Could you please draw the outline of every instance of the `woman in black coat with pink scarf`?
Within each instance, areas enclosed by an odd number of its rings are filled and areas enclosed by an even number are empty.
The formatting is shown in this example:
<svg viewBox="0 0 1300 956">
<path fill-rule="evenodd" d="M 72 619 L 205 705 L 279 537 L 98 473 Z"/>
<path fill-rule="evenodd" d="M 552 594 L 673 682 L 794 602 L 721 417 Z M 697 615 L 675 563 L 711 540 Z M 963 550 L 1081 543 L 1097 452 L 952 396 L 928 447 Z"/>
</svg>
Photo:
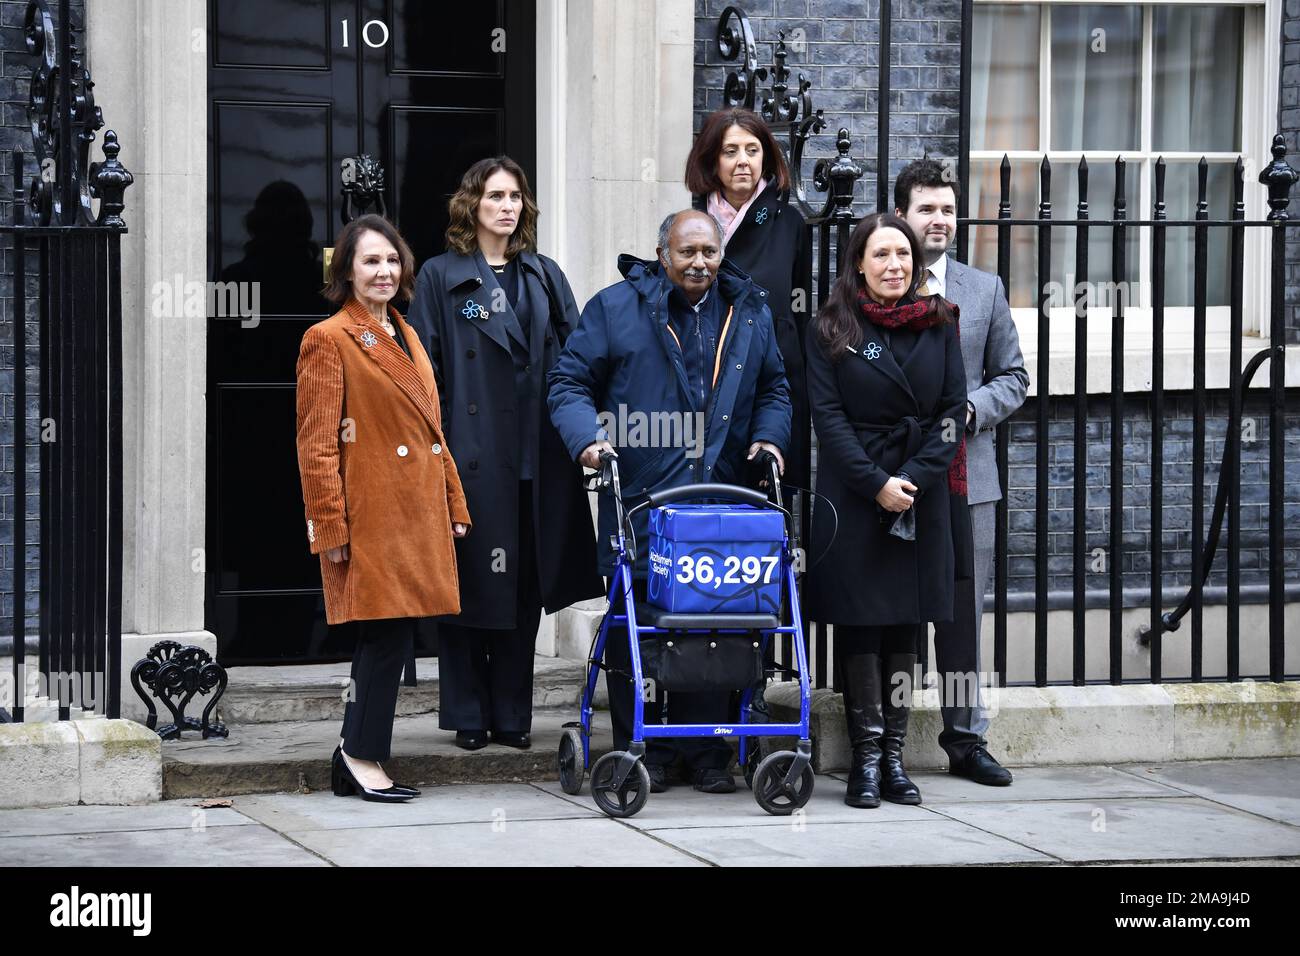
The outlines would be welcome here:
<svg viewBox="0 0 1300 956">
<path fill-rule="evenodd" d="M 807 342 L 809 400 L 819 443 L 817 491 L 835 505 L 839 525 L 828 551 L 806 577 L 805 600 L 810 618 L 833 625 L 853 757 L 845 803 L 857 807 L 878 807 L 881 798 L 906 805 L 921 803 L 920 793 L 904 772 L 902 759 L 918 644 L 929 622 L 951 620 L 957 556 L 969 549 L 954 548 L 954 536 L 970 535 L 951 496 L 964 506 L 965 486 L 963 443 L 966 390 L 954 305 L 937 296 L 919 296 L 916 289 L 923 255 L 915 235 L 902 218 L 879 214 L 862 220 L 850 237 L 843 268 L 827 302 L 809 328 Z M 833 529 L 828 510 L 817 503 L 813 520 L 811 554 L 821 554 Z"/>
<path fill-rule="evenodd" d="M 718 220 L 724 232 L 724 257 L 766 291 L 790 393 L 792 412 L 791 438 L 785 451 L 783 476 L 786 484 L 801 487 L 809 486 L 808 413 L 804 369 L 803 332 L 808 316 L 803 296 L 794 296 L 804 262 L 805 222 L 798 209 L 789 203 L 791 178 L 782 150 L 764 120 L 753 112 L 742 108 L 727 108 L 708 115 L 687 159 L 685 183 L 693 195 L 693 205 Z"/>
</svg>

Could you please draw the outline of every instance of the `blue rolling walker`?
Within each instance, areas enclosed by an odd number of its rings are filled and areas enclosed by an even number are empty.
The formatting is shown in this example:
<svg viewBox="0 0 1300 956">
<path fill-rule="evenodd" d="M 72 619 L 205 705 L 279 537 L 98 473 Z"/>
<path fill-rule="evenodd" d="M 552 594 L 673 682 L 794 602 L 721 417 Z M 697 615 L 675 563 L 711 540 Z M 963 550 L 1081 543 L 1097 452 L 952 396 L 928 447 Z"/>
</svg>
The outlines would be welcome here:
<svg viewBox="0 0 1300 956">
<path fill-rule="evenodd" d="M 739 761 L 758 805 L 772 815 L 788 815 L 807 804 L 814 787 L 810 730 L 810 689 L 791 541 L 792 515 L 783 507 L 776 458 L 764 452 L 773 501 L 760 492 L 732 484 L 702 484 L 681 486 L 652 493 L 630 510 L 624 509 L 616 455 L 605 453 L 594 490 L 608 490 L 613 496 L 617 520 L 615 536 L 616 564 L 608 596 L 609 604 L 589 656 L 579 721 L 565 724 L 558 752 L 560 783 L 567 794 L 579 794 L 588 767 L 594 803 L 609 817 L 631 817 L 642 809 L 650 796 L 650 776 L 644 761 L 646 738 L 739 737 Z M 658 508 L 693 499 L 719 500 L 779 513 L 784 518 L 776 562 L 774 613 L 676 613 L 648 605 L 638 609 L 633 592 L 633 567 L 636 555 L 631 518 L 641 510 Z M 710 667 L 707 663 L 727 656 L 735 663 L 738 653 L 746 659 L 747 686 L 721 685 L 709 689 L 741 691 L 737 724 L 645 724 L 643 692 L 647 678 L 670 692 L 682 679 L 693 680 L 689 690 L 702 690 L 713 675 L 736 677 L 736 666 Z M 799 723 L 749 722 L 755 692 L 766 685 L 766 649 L 776 634 L 793 635 L 800 692 Z M 593 700 L 599 673 L 604 669 L 612 679 L 631 679 L 634 692 L 632 739 L 628 751 L 611 751 L 590 764 Z M 603 662 L 606 643 L 612 625 L 625 625 L 630 647 L 631 674 L 614 669 Z M 798 737 L 797 751 L 778 751 L 756 762 L 757 746 L 750 747 L 748 737 Z M 782 606 L 792 623 L 781 624 Z M 728 511 L 729 505 L 716 505 L 715 512 Z M 710 506 L 689 506 L 706 513 Z M 667 675 L 670 660 L 677 673 Z M 720 645 L 733 648 L 725 653 L 717 650 Z"/>
</svg>

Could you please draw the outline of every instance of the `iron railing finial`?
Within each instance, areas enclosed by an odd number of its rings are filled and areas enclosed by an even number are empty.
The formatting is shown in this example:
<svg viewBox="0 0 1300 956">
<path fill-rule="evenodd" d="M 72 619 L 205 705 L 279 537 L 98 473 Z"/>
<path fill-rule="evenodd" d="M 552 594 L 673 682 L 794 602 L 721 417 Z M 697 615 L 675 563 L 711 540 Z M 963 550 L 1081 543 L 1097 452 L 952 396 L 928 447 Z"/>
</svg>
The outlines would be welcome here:
<svg viewBox="0 0 1300 956">
<path fill-rule="evenodd" d="M 1261 171 L 1258 178 L 1259 182 L 1267 187 L 1269 193 L 1268 202 L 1271 210 L 1267 219 L 1288 219 L 1286 209 L 1289 204 L 1291 189 L 1300 177 L 1299 173 L 1285 161 L 1286 147 L 1284 137 L 1280 132 L 1274 135 L 1271 149 L 1273 156 L 1273 161 Z"/>
</svg>

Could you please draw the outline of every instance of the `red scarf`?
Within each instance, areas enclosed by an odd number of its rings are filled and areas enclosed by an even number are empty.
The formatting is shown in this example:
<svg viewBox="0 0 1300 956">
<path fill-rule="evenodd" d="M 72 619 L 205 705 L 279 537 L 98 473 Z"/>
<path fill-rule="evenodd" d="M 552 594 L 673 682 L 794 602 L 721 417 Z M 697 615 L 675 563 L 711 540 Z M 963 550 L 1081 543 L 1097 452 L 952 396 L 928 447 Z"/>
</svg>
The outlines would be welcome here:
<svg viewBox="0 0 1300 956">
<path fill-rule="evenodd" d="M 889 307 L 881 305 L 868 297 L 864 291 L 859 296 L 859 303 L 862 313 L 867 320 L 878 327 L 890 330 L 903 329 L 919 332 L 937 325 L 943 321 L 938 305 L 939 296 L 922 297 L 911 303 Z M 959 422 L 962 436 L 955 456 L 948 470 L 949 493 L 965 497 L 968 492 L 965 429 L 964 419 Z M 957 306 L 953 303 L 946 303 L 953 316 L 959 344 L 960 335 Z"/>
<path fill-rule="evenodd" d="M 939 296 L 922 297 L 911 303 L 903 305 L 883 306 L 868 297 L 865 291 L 859 293 L 859 305 L 864 316 L 873 324 L 886 329 L 894 329 L 903 328 L 918 332 L 942 323 L 943 318 L 938 306 Z M 956 305 L 952 303 L 946 303 L 955 320 L 958 313 Z"/>
</svg>

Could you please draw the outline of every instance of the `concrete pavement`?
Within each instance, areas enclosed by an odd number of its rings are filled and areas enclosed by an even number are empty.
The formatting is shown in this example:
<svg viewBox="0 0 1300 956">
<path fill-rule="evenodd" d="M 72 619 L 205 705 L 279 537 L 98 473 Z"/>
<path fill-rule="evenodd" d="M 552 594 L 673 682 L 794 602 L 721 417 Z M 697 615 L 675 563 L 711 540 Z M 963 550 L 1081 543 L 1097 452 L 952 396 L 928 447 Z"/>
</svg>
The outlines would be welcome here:
<svg viewBox="0 0 1300 956">
<path fill-rule="evenodd" d="M 854 810 L 842 805 L 843 777 L 819 775 L 812 799 L 802 816 L 773 818 L 759 809 L 744 786 L 733 796 L 703 795 L 684 785 L 653 796 L 639 815 L 624 821 L 609 820 L 596 810 L 587 789 L 571 798 L 554 783 L 499 783 L 432 787 L 407 805 L 382 805 L 320 792 L 237 796 L 229 808 L 201 809 L 193 798 L 132 807 L 85 806 L 0 811 L 0 865 L 134 866 L 358 866 L 530 866 L 1049 865 L 1182 862 L 1284 865 L 1300 864 L 1300 758 L 1136 765 L 1020 768 L 1010 788 L 985 788 L 940 772 L 914 774 L 926 801 L 923 806 Z"/>
</svg>

